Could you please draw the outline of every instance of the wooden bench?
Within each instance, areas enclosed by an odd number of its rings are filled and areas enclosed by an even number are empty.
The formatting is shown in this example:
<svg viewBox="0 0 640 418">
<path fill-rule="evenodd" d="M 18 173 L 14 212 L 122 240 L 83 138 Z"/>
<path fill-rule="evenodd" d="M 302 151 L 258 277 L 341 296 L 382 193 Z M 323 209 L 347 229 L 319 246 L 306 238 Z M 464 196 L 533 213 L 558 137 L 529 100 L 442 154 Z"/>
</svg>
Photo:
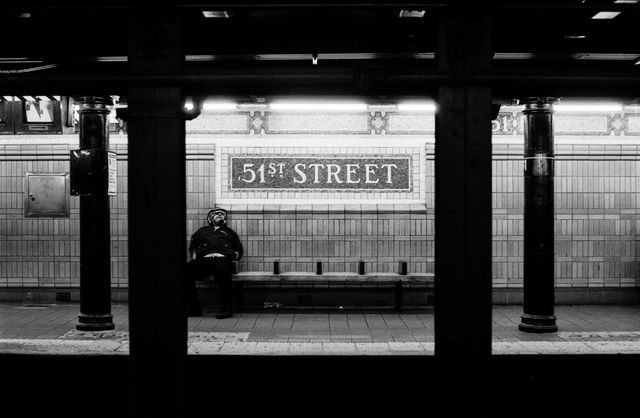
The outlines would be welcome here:
<svg viewBox="0 0 640 418">
<path fill-rule="evenodd" d="M 423 273 L 402 275 L 397 273 L 371 273 L 367 274 L 347 273 L 333 273 L 320 274 L 301 272 L 291 272 L 276 274 L 269 272 L 240 272 L 233 275 L 233 283 L 235 295 L 235 304 L 237 309 L 241 309 L 244 303 L 243 298 L 245 291 L 249 288 L 260 289 L 268 288 L 272 290 L 296 290 L 302 292 L 312 290 L 330 290 L 348 289 L 352 290 L 373 288 L 385 291 L 393 291 L 394 310 L 399 311 L 403 309 L 403 292 L 408 287 L 418 287 L 432 293 L 434 284 L 434 275 L 430 273 Z M 199 282 L 198 287 L 213 287 L 213 280 L 207 280 L 203 282 Z"/>
</svg>

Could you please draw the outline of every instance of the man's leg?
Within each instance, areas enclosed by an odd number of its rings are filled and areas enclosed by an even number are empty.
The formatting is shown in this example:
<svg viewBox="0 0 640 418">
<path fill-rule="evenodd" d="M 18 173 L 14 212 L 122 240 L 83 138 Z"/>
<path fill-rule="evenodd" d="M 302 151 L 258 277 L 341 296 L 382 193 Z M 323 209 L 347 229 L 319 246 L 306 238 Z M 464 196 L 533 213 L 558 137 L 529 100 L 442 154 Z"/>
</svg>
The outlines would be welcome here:
<svg viewBox="0 0 640 418">
<path fill-rule="evenodd" d="M 232 306 L 232 263 L 226 259 L 217 258 L 215 263 L 214 272 L 214 277 L 218 291 L 220 307 L 219 312 L 216 317 L 220 319 L 231 317 L 233 315 Z"/>
<path fill-rule="evenodd" d="M 186 300 L 186 308 L 188 316 L 202 316 L 202 310 L 200 304 L 195 282 L 211 274 L 212 273 L 213 263 L 210 259 L 196 259 L 187 263 L 187 269 L 185 282 L 185 290 L 184 292 Z"/>
</svg>

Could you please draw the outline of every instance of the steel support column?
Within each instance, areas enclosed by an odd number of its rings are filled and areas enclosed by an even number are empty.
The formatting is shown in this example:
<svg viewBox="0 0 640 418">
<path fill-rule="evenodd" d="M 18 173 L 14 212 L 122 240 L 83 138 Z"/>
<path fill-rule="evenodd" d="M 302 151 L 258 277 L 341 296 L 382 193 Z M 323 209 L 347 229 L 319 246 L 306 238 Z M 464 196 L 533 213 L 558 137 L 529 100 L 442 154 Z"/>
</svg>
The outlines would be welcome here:
<svg viewBox="0 0 640 418">
<path fill-rule="evenodd" d="M 553 135 L 553 113 L 552 104 L 555 99 L 545 98 L 531 98 L 525 100 L 524 117 L 525 160 L 524 179 L 524 306 L 519 329 L 526 332 L 543 333 L 557 331 L 556 318 L 554 314 L 554 166 Z"/>
<path fill-rule="evenodd" d="M 108 190 L 103 189 L 80 194 L 80 310 L 76 329 L 84 331 L 107 330 L 114 329 L 111 307 L 110 212 Z M 80 103 L 79 122 L 80 150 L 95 158 L 105 154 L 109 147 L 109 135 L 108 116 L 110 112 L 108 105 L 112 103 L 112 98 L 84 96 L 77 99 Z M 106 169 L 97 168 L 94 172 L 83 174 L 93 177 L 85 180 L 95 185 L 106 185 L 108 173 Z"/>
<path fill-rule="evenodd" d="M 163 416 L 180 417 L 188 415 L 185 401 L 187 340 L 187 321 L 182 301 L 182 284 L 186 260 L 185 127 L 182 92 L 179 86 L 130 87 L 127 94 L 128 142 L 129 291 L 129 301 L 132 416 Z M 134 71 L 140 74 L 162 74 L 180 70 L 182 62 L 180 16 L 173 10 L 158 6 L 153 11 L 145 9 L 132 17 L 130 29 L 130 62 Z"/>
<path fill-rule="evenodd" d="M 491 127 L 492 100 L 490 87 L 480 85 L 469 85 L 462 80 L 439 88 L 436 118 L 435 175 L 435 334 L 437 416 L 466 416 L 471 410 L 475 416 L 489 415 L 491 374 L 489 364 L 491 352 L 491 247 L 492 240 L 491 219 L 491 166 L 492 162 Z M 440 70 L 456 77 L 475 71 L 488 71 L 491 53 L 490 44 L 490 19 L 482 11 L 471 8 L 454 10 L 440 18 L 438 61 Z"/>
</svg>

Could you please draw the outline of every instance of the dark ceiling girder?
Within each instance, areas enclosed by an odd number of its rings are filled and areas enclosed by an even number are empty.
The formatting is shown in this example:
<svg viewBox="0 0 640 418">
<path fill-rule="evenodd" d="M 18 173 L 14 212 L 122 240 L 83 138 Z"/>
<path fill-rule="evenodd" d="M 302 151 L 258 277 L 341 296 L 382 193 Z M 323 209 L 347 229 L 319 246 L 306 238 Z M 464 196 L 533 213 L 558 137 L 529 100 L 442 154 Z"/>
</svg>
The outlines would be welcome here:
<svg viewBox="0 0 640 418">
<path fill-rule="evenodd" d="M 605 9 L 624 12 L 615 22 L 602 23 L 610 29 L 609 36 L 581 44 L 556 42 L 554 37 L 564 37 L 558 26 L 565 18 L 570 22 L 589 20 L 589 11 L 602 10 L 603 4 L 554 1 L 530 1 L 523 4 L 516 1 L 475 2 L 468 5 L 478 11 L 490 11 L 496 28 L 506 27 L 505 34 L 496 30 L 493 41 L 496 53 L 522 53 L 532 55 L 530 60 L 493 60 L 493 68 L 481 74 L 458 75 L 434 70 L 435 60 L 397 58 L 381 59 L 375 53 L 392 54 L 433 53 L 437 36 L 433 30 L 434 17 L 455 7 L 464 8 L 459 2 L 447 1 L 408 2 L 404 1 L 317 1 L 310 3 L 294 0 L 288 2 L 244 1 L 239 4 L 228 1 L 178 1 L 172 6 L 158 5 L 143 9 L 123 0 L 96 2 L 33 0 L 25 4 L 0 1 L 0 13 L 34 12 L 38 19 L 8 19 L 14 25 L 47 23 L 46 29 L 60 24 L 55 15 L 65 22 L 74 21 L 101 28 L 108 23 L 119 24 L 117 31 L 96 44 L 94 36 L 83 36 L 81 30 L 74 38 L 74 46 L 54 48 L 39 41 L 49 29 L 7 43 L 5 51 L 0 56 L 33 58 L 39 53 L 43 54 L 43 62 L 28 66 L 57 66 L 46 70 L 17 74 L 11 71 L 26 69 L 25 64 L 5 62 L 0 69 L 0 91 L 4 94 L 90 94 L 124 94 L 129 86 L 180 86 L 187 92 L 206 94 L 267 96 L 275 94 L 348 95 L 365 97 L 412 95 L 433 95 L 439 85 L 465 83 L 490 86 L 495 94 L 516 97 L 535 91 L 545 95 L 563 95 L 565 91 L 580 96 L 607 95 L 630 99 L 640 96 L 640 66 L 632 66 L 632 60 L 609 59 L 590 62 L 579 58 L 585 45 L 594 53 L 640 54 L 635 41 L 635 21 L 640 5 L 628 4 L 607 4 Z M 152 13 L 178 9 L 186 24 L 199 22 L 183 34 L 183 53 L 215 57 L 233 57 L 204 63 L 185 63 L 183 71 L 164 75 L 141 76 L 130 71 L 127 63 L 90 62 L 97 56 L 127 56 L 126 16 L 134 11 Z M 347 59 L 321 60 L 316 67 L 305 61 L 262 61 L 259 54 L 273 55 L 367 53 L 374 57 L 357 61 Z M 289 27 L 303 27 L 306 18 L 312 28 L 324 19 L 325 11 L 340 17 L 340 31 L 328 22 L 325 31 L 309 31 L 290 36 Z M 389 9 L 428 9 L 422 27 L 414 20 L 387 18 Z M 200 9 L 242 9 L 244 18 L 220 20 L 203 18 Z M 281 22 L 282 11 L 301 17 L 294 25 L 278 25 L 271 32 L 263 30 L 269 22 Z M 247 29 L 225 39 L 220 37 L 219 26 Z M 393 29 L 389 38 L 375 30 L 376 22 L 384 28 L 389 23 Z M 370 20 L 358 20 L 362 10 L 372 16 L 386 16 Z M 252 57 L 253 61 L 233 60 L 241 56 Z M 258 18 L 246 18 L 254 11 L 265 12 L 255 14 Z M 262 29 L 255 33 L 251 23 Z M 559 57 L 548 61 L 547 55 Z M 82 16 L 93 16 L 84 22 Z M 345 24 L 353 18 L 353 26 Z M 192 36 L 203 33 L 209 36 Z"/>
<path fill-rule="evenodd" d="M 184 50 L 186 54 L 220 54 L 239 53 L 252 54 L 349 52 L 353 53 L 432 52 L 435 35 L 431 32 L 436 16 L 458 6 L 462 10 L 471 7 L 478 11 L 489 10 L 494 21 L 493 44 L 495 52 L 561 53 L 614 52 L 640 55 L 635 35 L 640 4 L 607 4 L 553 1 L 531 1 L 524 3 L 514 1 L 472 2 L 463 6 L 454 1 L 424 2 L 380 1 L 356 2 L 317 1 L 310 4 L 300 1 L 272 4 L 266 1 L 247 1 L 237 4 L 229 1 L 179 2 L 173 6 L 158 4 L 142 10 L 142 4 L 136 8 L 128 2 L 113 0 L 100 3 L 72 1 L 53 4 L 49 1 L 35 0 L 22 5 L 17 2 L 0 2 L 0 13 L 17 14 L 30 10 L 31 18 L 4 18 L 3 25 L 11 33 L 17 33 L 12 42 L 5 42 L 0 57 L 18 56 L 58 63 L 62 60 L 72 60 L 74 54 L 92 54 L 96 56 L 125 55 L 127 47 L 125 17 L 137 9 L 151 15 L 168 9 L 184 18 Z M 95 43 L 95 38 L 80 31 L 74 32 L 73 43 L 61 42 L 54 48 L 43 40 L 62 27 L 79 28 L 89 24 L 93 33 L 104 35 L 104 42 Z M 232 19 L 204 19 L 200 10 L 232 8 L 239 10 Z M 396 12 L 401 8 L 427 9 L 424 19 L 399 19 Z M 590 19 L 594 12 L 603 9 L 624 12 L 614 20 L 599 21 Z M 587 35 L 583 40 L 565 39 L 569 35 Z"/>
<path fill-rule="evenodd" d="M 408 1 L 380 0 L 356 1 L 327 1 L 317 0 L 313 2 L 294 0 L 286 2 L 271 2 L 267 0 L 234 2 L 226 1 L 195 1 L 177 1 L 172 5 L 164 5 L 160 2 L 152 7 L 156 9 L 163 8 L 170 8 L 204 10 L 215 8 L 241 9 L 245 8 L 286 9 L 313 8 L 358 8 L 362 9 L 373 8 L 389 8 L 440 9 L 451 7 L 460 7 L 460 2 L 448 0 L 412 2 Z M 129 0 L 96 2 L 58 1 L 54 4 L 49 0 L 32 0 L 25 4 L 17 4 L 13 2 L 7 2 L 0 5 L 0 11 L 84 11 L 107 10 L 129 10 L 148 6 L 143 3 L 136 5 Z M 485 1 L 469 2 L 468 7 L 481 7 L 486 9 L 571 10 L 603 10 L 604 6 L 611 11 L 638 11 L 637 4 L 614 3 L 603 5 L 590 3 L 547 1 L 536 1 L 520 2 L 513 0 L 509 1 Z"/>
<path fill-rule="evenodd" d="M 0 77 L 0 92 L 10 95 L 26 93 L 75 95 L 90 92 L 94 94 L 125 94 L 128 86 L 180 86 L 187 92 L 193 92 L 202 95 L 261 96 L 305 94 L 310 95 L 346 95 L 366 97 L 414 95 L 434 95 L 437 87 L 459 83 L 490 86 L 501 95 L 509 97 L 519 97 L 528 95 L 535 91 L 537 95 L 565 95 L 567 91 L 572 96 L 594 97 L 594 91 L 599 96 L 617 97 L 632 100 L 640 97 L 640 76 L 637 72 L 619 73 L 604 73 L 529 72 L 452 75 L 421 69 L 414 70 L 396 67 L 383 69 L 352 68 L 348 67 L 322 70 L 283 67 L 266 70 L 262 69 L 217 71 L 197 74 L 137 75 L 129 73 L 98 74 L 24 75 Z"/>
</svg>

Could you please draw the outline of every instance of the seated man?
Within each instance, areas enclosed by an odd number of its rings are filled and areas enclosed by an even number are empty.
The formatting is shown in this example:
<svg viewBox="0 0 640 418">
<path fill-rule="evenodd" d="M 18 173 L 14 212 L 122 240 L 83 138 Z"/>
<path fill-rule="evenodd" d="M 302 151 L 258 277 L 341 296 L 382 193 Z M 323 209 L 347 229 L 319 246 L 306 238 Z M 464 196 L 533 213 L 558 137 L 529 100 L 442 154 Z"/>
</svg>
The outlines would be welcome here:
<svg viewBox="0 0 640 418">
<path fill-rule="evenodd" d="M 199 229 L 192 235 L 189 249 L 192 259 L 187 265 L 186 276 L 186 283 L 188 287 L 186 291 L 187 305 L 187 316 L 201 316 L 202 312 L 195 284 L 195 280 L 200 280 L 213 274 L 218 292 L 220 307 L 219 313 L 215 317 L 219 319 L 228 318 L 233 315 L 232 304 L 232 288 L 231 283 L 233 271 L 232 261 L 241 259 L 243 255 L 243 247 L 235 231 L 226 226 L 227 211 L 221 207 L 216 207 L 207 214 L 208 225 Z"/>
</svg>

